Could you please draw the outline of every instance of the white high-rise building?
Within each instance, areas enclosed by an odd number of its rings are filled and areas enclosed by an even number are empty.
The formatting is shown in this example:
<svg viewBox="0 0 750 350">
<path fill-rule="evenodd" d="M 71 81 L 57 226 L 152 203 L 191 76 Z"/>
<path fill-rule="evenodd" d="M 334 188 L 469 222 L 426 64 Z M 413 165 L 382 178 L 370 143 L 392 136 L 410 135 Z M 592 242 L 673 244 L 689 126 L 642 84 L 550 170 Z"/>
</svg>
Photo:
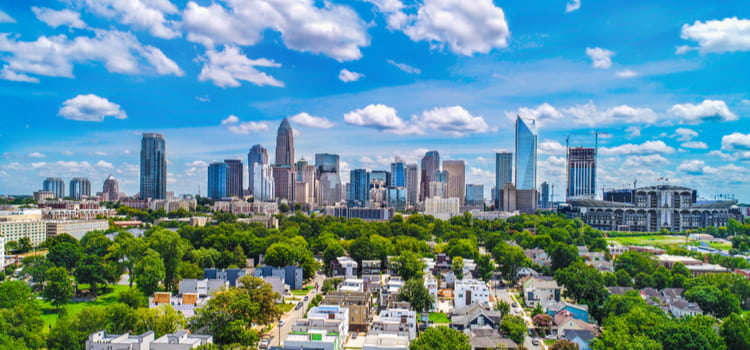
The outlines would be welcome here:
<svg viewBox="0 0 750 350">
<path fill-rule="evenodd" d="M 255 163 L 253 167 L 253 177 L 252 182 L 254 198 L 256 202 L 270 201 L 274 200 L 275 189 L 273 176 L 271 167 L 269 165 L 260 163 Z"/>
</svg>

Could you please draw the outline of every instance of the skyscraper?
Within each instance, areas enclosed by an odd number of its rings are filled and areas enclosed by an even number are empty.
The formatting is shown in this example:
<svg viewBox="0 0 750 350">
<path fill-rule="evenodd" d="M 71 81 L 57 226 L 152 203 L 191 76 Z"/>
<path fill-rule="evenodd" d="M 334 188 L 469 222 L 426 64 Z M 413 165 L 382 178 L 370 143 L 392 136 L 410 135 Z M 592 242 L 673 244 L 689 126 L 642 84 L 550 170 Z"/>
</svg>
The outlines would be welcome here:
<svg viewBox="0 0 750 350">
<path fill-rule="evenodd" d="M 493 196 L 495 208 L 500 208 L 501 195 L 499 197 L 499 192 L 503 190 L 503 185 L 506 183 L 513 183 L 513 154 L 509 152 L 496 153 L 496 163 L 495 170 L 496 174 L 494 191 Z"/>
<path fill-rule="evenodd" d="M 349 207 L 368 207 L 370 196 L 370 173 L 365 169 L 354 169 L 350 171 L 350 182 L 348 187 L 347 202 Z"/>
<path fill-rule="evenodd" d="M 421 190 L 419 195 L 420 201 L 424 201 L 425 198 L 429 198 L 433 195 L 430 191 L 430 182 L 435 181 L 436 174 L 440 169 L 440 160 L 439 151 L 427 151 L 421 162 Z"/>
<path fill-rule="evenodd" d="M 228 165 L 227 174 L 227 183 L 226 196 L 230 196 L 243 197 L 244 193 L 244 187 L 243 183 L 244 175 L 244 167 L 242 161 L 238 159 L 230 159 L 223 161 Z"/>
<path fill-rule="evenodd" d="M 338 154 L 320 153 L 315 155 L 315 165 L 317 173 L 339 173 L 339 163 L 340 159 Z"/>
<path fill-rule="evenodd" d="M 293 131 L 287 119 L 288 118 L 284 118 L 277 131 L 275 158 L 276 162 L 273 166 L 273 173 L 275 188 L 275 198 L 293 199 L 294 183 L 294 169 L 293 165 L 294 159 L 294 148 Z"/>
<path fill-rule="evenodd" d="M 254 187 L 255 187 L 253 182 L 255 178 L 254 173 L 254 168 L 255 164 L 268 164 L 268 153 L 266 148 L 259 144 L 256 144 L 251 147 L 248 154 L 248 158 L 249 190 L 251 195 L 254 195 Z"/>
<path fill-rule="evenodd" d="M 229 164 L 222 162 L 214 162 L 209 165 L 208 172 L 208 197 L 217 200 L 227 196 L 227 191 Z"/>
<path fill-rule="evenodd" d="M 484 185 L 480 184 L 466 184 L 466 206 L 478 206 L 483 207 L 484 201 Z"/>
<path fill-rule="evenodd" d="M 110 174 L 105 180 L 103 185 L 102 192 L 106 200 L 111 201 L 115 201 L 119 200 L 119 184 L 117 180 Z"/>
<path fill-rule="evenodd" d="M 462 160 L 445 160 L 443 163 L 443 171 L 447 172 L 446 191 L 445 198 L 459 198 L 459 202 L 463 205 L 465 202 L 465 162 Z"/>
<path fill-rule="evenodd" d="M 163 134 L 153 133 L 143 133 L 140 161 L 140 198 L 165 199 L 166 195 L 167 172 L 165 140 Z"/>
<path fill-rule="evenodd" d="M 550 186 L 546 181 L 541 184 L 539 205 L 540 208 L 546 209 L 550 207 Z"/>
<path fill-rule="evenodd" d="M 315 154 L 315 166 L 316 176 L 318 180 L 318 204 L 322 206 L 332 205 L 342 200 L 342 186 L 339 171 L 339 155 L 326 153 Z"/>
<path fill-rule="evenodd" d="M 593 198 L 596 192 L 596 152 L 594 148 L 587 148 L 577 147 L 568 149 L 568 165 L 567 173 L 568 173 L 566 198 L 588 197 Z"/>
<path fill-rule="evenodd" d="M 254 179 L 252 179 L 254 202 L 273 201 L 275 194 L 274 177 L 273 179 L 271 168 L 268 164 L 259 163 L 255 163 L 253 167 L 253 173 Z"/>
<path fill-rule="evenodd" d="M 71 180 L 69 185 L 70 197 L 75 198 L 73 199 L 79 200 L 83 197 L 87 197 L 91 195 L 91 184 L 88 178 L 75 177 Z"/>
<path fill-rule="evenodd" d="M 404 161 L 396 157 L 395 161 L 391 165 L 391 180 L 390 187 L 406 187 L 406 165 Z"/>
<path fill-rule="evenodd" d="M 317 186 L 315 166 L 310 164 L 303 158 L 295 164 L 296 173 L 296 177 L 294 185 L 294 201 L 297 203 L 304 204 L 306 208 L 310 208 L 314 205 L 316 200 Z"/>
<path fill-rule="evenodd" d="M 65 183 L 62 178 L 54 177 L 47 177 L 43 182 L 43 191 L 48 191 L 54 193 L 55 198 L 61 199 L 65 197 Z"/>
<path fill-rule="evenodd" d="M 417 164 L 408 164 L 406 168 L 407 200 L 407 205 L 411 206 L 415 206 L 418 201 L 419 190 L 420 184 L 419 174 Z"/>
<path fill-rule="evenodd" d="M 537 137 L 535 124 L 535 120 L 526 121 L 519 116 L 517 116 L 515 128 L 515 177 L 517 190 L 536 190 L 537 154 Z"/>
</svg>

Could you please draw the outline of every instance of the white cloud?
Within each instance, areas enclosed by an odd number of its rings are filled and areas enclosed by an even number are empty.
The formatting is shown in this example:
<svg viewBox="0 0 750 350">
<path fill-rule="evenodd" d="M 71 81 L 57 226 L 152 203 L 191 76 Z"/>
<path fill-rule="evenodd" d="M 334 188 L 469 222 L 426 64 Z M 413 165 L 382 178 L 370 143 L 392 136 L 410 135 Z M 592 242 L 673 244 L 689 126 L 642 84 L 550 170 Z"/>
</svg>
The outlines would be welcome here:
<svg viewBox="0 0 750 350">
<path fill-rule="evenodd" d="M 568 1 L 566 4 L 566 8 L 565 12 L 567 13 L 572 12 L 578 10 L 581 6 L 581 0 L 568 0 Z"/>
<path fill-rule="evenodd" d="M 386 14 L 387 27 L 390 29 L 394 29 L 397 30 L 403 27 L 409 18 L 406 14 L 402 12 L 404 5 L 401 0 L 363 0 L 365 1 L 374 4 L 382 14 L 383 13 Z"/>
<path fill-rule="evenodd" d="M 616 76 L 622 78 L 630 78 L 638 76 L 638 75 L 639 74 L 634 71 L 629 69 L 625 69 L 625 70 L 618 71 L 616 72 Z"/>
<path fill-rule="evenodd" d="M 557 155 L 565 155 L 567 149 L 563 145 L 556 141 L 550 140 L 546 140 L 538 144 L 538 154 Z"/>
<path fill-rule="evenodd" d="M 206 96 L 196 96 L 195 99 L 201 102 L 210 102 L 210 99 Z"/>
<path fill-rule="evenodd" d="M 101 160 L 96 163 L 96 165 L 97 167 L 105 169 L 110 169 L 114 168 L 113 164 L 102 160 Z"/>
<path fill-rule="evenodd" d="M 650 155 L 638 155 L 628 156 L 625 161 L 622 165 L 622 169 L 633 169 L 647 167 L 655 167 L 665 165 L 670 163 L 666 158 L 661 155 L 657 154 L 652 154 Z"/>
<path fill-rule="evenodd" d="M 66 156 L 72 156 L 73 154 L 73 152 L 69 150 L 65 150 L 60 153 Z"/>
<path fill-rule="evenodd" d="M 709 156 L 713 157 L 717 157 L 722 159 L 723 160 L 734 160 L 735 158 L 734 156 L 730 154 L 724 153 L 718 150 L 713 150 L 708 153 Z"/>
<path fill-rule="evenodd" d="M 129 25 L 138 30 L 148 30 L 150 34 L 156 37 L 167 39 L 171 39 L 180 36 L 180 32 L 174 29 L 174 25 L 171 20 L 166 19 L 166 15 L 179 13 L 177 9 L 169 0 L 70 0 L 79 4 L 98 16 L 116 20 L 125 25 Z"/>
<path fill-rule="evenodd" d="M 744 99 L 740 101 L 740 104 L 743 105 L 750 106 L 750 100 L 746 99 Z"/>
<path fill-rule="evenodd" d="M 107 153 L 102 151 L 97 151 L 93 153 L 96 155 L 101 156 L 107 156 Z"/>
<path fill-rule="evenodd" d="M 185 166 L 190 167 L 208 167 L 209 163 L 201 160 L 197 160 L 187 163 L 185 163 Z"/>
<path fill-rule="evenodd" d="M 386 61 L 392 65 L 405 72 L 409 74 L 421 74 L 421 70 L 419 69 L 403 63 L 396 62 L 390 59 Z"/>
<path fill-rule="evenodd" d="M 73 63 L 101 62 L 109 72 L 128 74 L 152 73 L 181 76 L 184 74 L 175 63 L 165 56 L 159 49 L 152 46 L 142 45 L 132 33 L 115 31 L 95 30 L 95 37 L 80 36 L 70 40 L 64 35 L 58 35 L 50 37 L 42 36 L 31 42 L 18 41 L 16 37 L 11 37 L 6 33 L 0 33 L 0 52 L 6 52 L 0 58 L 8 63 L 3 67 L 3 76 L 8 77 L 25 73 L 44 76 L 73 78 Z M 33 79 L 22 74 L 23 79 Z"/>
<path fill-rule="evenodd" d="M 691 141 L 691 140 L 699 135 L 696 131 L 686 128 L 679 128 L 675 130 L 675 135 L 679 136 L 676 141 Z"/>
<path fill-rule="evenodd" d="M 492 0 L 475 0 L 471 1 L 459 0 L 424 0 L 416 15 L 407 15 L 402 17 L 401 30 L 414 41 L 428 41 L 434 49 L 447 47 L 451 52 L 462 55 L 469 56 L 479 53 L 487 53 L 494 48 L 502 48 L 507 47 L 507 39 L 510 34 L 503 10 L 495 6 Z M 397 22 L 397 20 L 389 20 L 389 22 Z"/>
<path fill-rule="evenodd" d="M 688 141 L 690 142 L 685 142 L 681 144 L 682 149 L 683 148 L 696 149 L 708 149 L 708 145 L 704 142 L 696 141 Z"/>
<path fill-rule="evenodd" d="M 340 81 L 347 82 L 354 82 L 364 77 L 364 74 L 359 73 L 350 71 L 346 69 L 342 69 L 339 73 L 338 77 Z"/>
<path fill-rule="evenodd" d="M 658 140 L 656 141 L 647 141 L 642 144 L 632 144 L 630 143 L 608 148 L 604 147 L 600 148 L 599 152 L 603 155 L 636 155 L 659 154 L 670 154 L 675 152 L 674 148 L 665 144 L 662 140 Z"/>
<path fill-rule="evenodd" d="M 316 117 L 304 112 L 292 116 L 288 118 L 295 123 L 309 127 L 316 128 L 320 128 L 325 129 L 333 127 L 335 124 L 326 118 L 322 117 Z"/>
<path fill-rule="evenodd" d="M 264 31 L 269 29 L 279 32 L 283 41 L 288 48 L 299 51 L 325 55 L 340 61 L 357 60 L 363 56 L 359 48 L 369 46 L 370 40 L 367 30 L 367 25 L 354 10 L 347 6 L 324 2 L 322 7 L 317 7 L 313 0 L 224 0 L 226 7 L 214 2 L 206 8 L 190 0 L 183 12 L 182 26 L 188 33 L 187 39 L 211 47 L 217 44 L 233 44 L 247 46 L 256 44 L 262 39 Z"/>
<path fill-rule="evenodd" d="M 592 61 L 593 68 L 607 69 L 612 66 L 612 62 L 611 57 L 615 55 L 615 52 L 605 49 L 598 47 L 591 48 L 587 47 L 586 49 L 586 53 Z"/>
<path fill-rule="evenodd" d="M 704 161 L 700 160 L 686 160 L 679 165 L 677 169 L 678 171 L 692 175 L 714 174 L 718 171 L 716 169 L 709 166 L 706 166 Z"/>
<path fill-rule="evenodd" d="M 6 13 L 1 10 L 0 11 L 0 23 L 14 23 L 16 22 L 15 19 L 14 19 Z"/>
<path fill-rule="evenodd" d="M 494 174 L 491 172 L 487 170 L 475 167 L 470 167 L 468 176 L 469 175 L 474 177 L 479 178 L 482 180 L 489 180 L 494 179 Z"/>
<path fill-rule="evenodd" d="M 626 130 L 624 131 L 629 133 L 628 137 L 631 138 L 637 137 L 641 136 L 641 128 L 637 126 L 631 126 L 625 129 Z"/>
<path fill-rule="evenodd" d="M 565 109 L 564 111 L 577 124 L 593 126 L 605 124 L 620 123 L 655 124 L 658 120 L 658 116 L 654 111 L 648 108 L 640 108 L 623 105 L 610 108 L 604 111 L 599 111 L 592 101 L 585 105 L 579 105 Z M 566 118 L 567 122 L 570 118 Z"/>
<path fill-rule="evenodd" d="M 681 39 L 696 41 L 698 45 L 697 47 L 689 46 L 680 46 L 677 50 L 676 54 L 682 54 L 692 50 L 698 50 L 701 54 L 714 53 L 720 53 L 750 50 L 750 20 L 734 17 L 721 20 L 710 20 L 705 22 L 695 21 L 693 25 L 683 24 L 681 32 Z"/>
<path fill-rule="evenodd" d="M 733 134 L 722 136 L 722 150 L 734 151 L 735 150 L 750 150 L 750 134 L 743 134 L 739 132 L 734 132 Z"/>
<path fill-rule="evenodd" d="M 67 26 L 71 28 L 75 28 L 82 29 L 87 27 L 85 22 L 81 20 L 80 13 L 67 9 L 59 10 L 55 10 L 48 8 L 38 7 L 34 7 L 31 8 L 37 19 L 45 23 L 51 27 L 56 28 L 60 26 Z"/>
<path fill-rule="evenodd" d="M 230 116 L 223 120 L 222 120 L 221 124 L 222 126 L 230 124 L 235 124 L 239 122 L 239 118 L 234 115 L 230 115 Z"/>
<path fill-rule="evenodd" d="M 554 107 L 547 103 L 543 103 L 535 108 L 522 107 L 516 112 L 505 112 L 507 119 L 515 120 L 517 116 L 522 116 L 526 118 L 531 118 L 536 120 L 540 124 L 544 124 L 548 120 L 558 120 L 564 118 L 563 113 L 558 110 Z"/>
<path fill-rule="evenodd" d="M 91 94 L 79 95 L 63 102 L 63 106 L 58 110 L 58 115 L 70 120 L 85 121 L 95 121 L 102 122 L 104 118 L 109 116 L 118 119 L 126 119 L 127 116 L 124 110 L 121 110 L 120 105 L 111 102 L 107 99 Z"/>
<path fill-rule="evenodd" d="M 733 121 L 738 119 L 737 115 L 730 111 L 725 102 L 721 100 L 708 100 L 708 99 L 698 104 L 677 104 L 670 108 L 670 113 L 682 119 L 681 122 L 688 124 L 697 124 L 703 121 Z"/>
<path fill-rule="evenodd" d="M 31 158 L 44 158 L 45 156 L 45 155 L 39 152 L 34 152 L 27 155 L 27 156 Z"/>
<path fill-rule="evenodd" d="M 207 50 L 205 57 L 201 57 L 204 63 L 199 76 L 200 81 L 212 80 L 215 85 L 223 88 L 230 87 L 237 87 L 241 86 L 240 80 L 249 82 L 258 86 L 262 86 L 266 85 L 278 87 L 283 87 L 284 83 L 265 73 L 257 70 L 255 67 L 280 67 L 281 65 L 272 60 L 263 58 L 259 59 L 250 59 L 243 54 L 238 47 L 232 46 L 226 46 L 223 51 Z"/>
<path fill-rule="evenodd" d="M 31 165 L 32 169 L 37 169 L 41 168 L 46 167 L 47 163 L 45 162 L 32 162 Z"/>
<path fill-rule="evenodd" d="M 21 73 L 13 72 L 15 71 L 9 69 L 6 64 L 0 72 L 0 79 L 11 81 L 21 82 L 38 83 L 40 79 L 33 77 L 29 76 L 25 74 Z"/>
<path fill-rule="evenodd" d="M 397 133 L 404 130 L 406 127 L 406 123 L 397 115 L 397 111 L 392 107 L 381 104 L 371 104 L 362 109 L 358 109 L 345 114 L 344 119 L 348 124 L 373 128 L 380 130 L 387 130 Z"/>
<path fill-rule="evenodd" d="M 468 133 L 484 133 L 490 131 L 489 127 L 482 116 L 473 116 L 467 110 L 460 106 L 453 106 L 451 107 L 439 107 L 423 112 L 421 116 L 414 116 L 411 121 L 417 130 L 429 129 L 442 132 L 452 136 L 461 136 Z"/>
</svg>

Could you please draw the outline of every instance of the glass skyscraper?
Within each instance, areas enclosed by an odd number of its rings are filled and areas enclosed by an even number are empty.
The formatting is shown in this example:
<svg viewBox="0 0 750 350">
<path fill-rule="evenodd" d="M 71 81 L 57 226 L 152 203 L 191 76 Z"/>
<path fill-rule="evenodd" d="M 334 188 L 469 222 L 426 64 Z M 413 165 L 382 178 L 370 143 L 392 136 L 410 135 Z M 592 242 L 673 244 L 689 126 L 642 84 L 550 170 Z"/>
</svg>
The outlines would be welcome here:
<svg viewBox="0 0 750 350">
<path fill-rule="evenodd" d="M 61 199 L 65 197 L 65 183 L 63 179 L 55 177 L 47 177 L 43 182 L 43 188 L 42 186 L 43 191 L 48 191 L 54 193 L 55 198 Z"/>
<path fill-rule="evenodd" d="M 577 147 L 568 149 L 568 187 L 567 198 L 581 198 L 579 197 L 593 198 L 596 192 L 595 188 L 596 184 L 596 152 L 594 148 L 589 148 Z"/>
<path fill-rule="evenodd" d="M 430 182 L 438 181 L 436 178 L 437 174 L 440 170 L 440 160 L 439 151 L 427 151 L 421 162 L 421 182 L 420 201 L 435 195 L 430 192 Z"/>
<path fill-rule="evenodd" d="M 515 128 L 515 154 L 516 190 L 536 190 L 537 159 L 537 137 L 535 124 L 535 120 L 525 120 L 517 116 Z"/>
<path fill-rule="evenodd" d="M 339 155 L 335 154 L 324 153 L 320 153 L 315 155 L 315 165 L 317 173 L 339 173 Z"/>
<path fill-rule="evenodd" d="M 244 193 L 244 188 L 243 184 L 244 176 L 244 167 L 241 160 L 237 159 L 231 159 L 223 161 L 228 165 L 227 174 L 227 178 L 226 195 L 229 196 L 243 197 Z"/>
<path fill-rule="evenodd" d="M 480 184 L 466 184 L 466 206 L 483 206 L 484 202 L 484 185 Z"/>
<path fill-rule="evenodd" d="M 339 159 L 339 155 L 326 153 L 315 154 L 315 170 L 318 181 L 318 203 L 323 206 L 332 205 L 342 200 L 342 186 L 339 173 L 340 169 Z"/>
<path fill-rule="evenodd" d="M 91 184 L 89 179 L 87 178 L 76 177 L 71 180 L 69 188 L 70 193 L 70 197 L 75 198 L 73 199 L 79 200 L 83 197 L 87 197 L 91 195 Z"/>
<path fill-rule="evenodd" d="M 407 187 L 406 180 L 406 164 L 402 161 L 397 159 L 395 163 L 391 163 L 391 182 L 390 187 Z"/>
<path fill-rule="evenodd" d="M 214 162 L 209 165 L 208 172 L 208 197 L 217 200 L 227 196 L 227 176 L 229 165 L 223 162 Z"/>
<path fill-rule="evenodd" d="M 140 161 L 140 198 L 144 199 L 148 198 L 157 199 L 166 199 L 167 168 L 165 140 L 163 134 L 153 133 L 143 133 Z"/>
<path fill-rule="evenodd" d="M 502 191 L 504 184 L 509 183 L 513 184 L 513 154 L 509 152 L 500 152 L 496 153 L 495 180 L 495 186 L 493 196 L 496 208 L 500 208 L 500 197 L 499 192 Z"/>
<path fill-rule="evenodd" d="M 347 201 L 349 207 L 368 207 L 370 196 L 370 173 L 365 169 L 354 169 L 350 171 L 350 183 L 348 187 Z"/>
<path fill-rule="evenodd" d="M 254 188 L 255 186 L 254 181 L 255 177 L 254 173 L 255 165 L 258 164 L 268 164 L 268 153 L 266 148 L 259 144 L 256 144 L 251 147 L 248 154 L 248 162 L 249 186 L 250 194 L 254 194 Z"/>
</svg>

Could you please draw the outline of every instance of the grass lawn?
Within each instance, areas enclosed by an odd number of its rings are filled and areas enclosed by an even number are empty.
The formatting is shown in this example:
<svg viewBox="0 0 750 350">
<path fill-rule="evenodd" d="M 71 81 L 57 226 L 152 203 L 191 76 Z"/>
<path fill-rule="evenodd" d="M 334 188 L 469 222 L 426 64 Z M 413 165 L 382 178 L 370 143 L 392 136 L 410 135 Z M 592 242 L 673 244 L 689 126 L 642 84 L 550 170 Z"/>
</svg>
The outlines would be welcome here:
<svg viewBox="0 0 750 350">
<path fill-rule="evenodd" d="M 556 342 L 558 341 L 554 339 L 553 339 L 544 339 L 544 343 L 548 346 L 546 347 L 550 347 Z"/>
<path fill-rule="evenodd" d="M 70 303 L 65 306 L 70 316 L 78 314 L 86 307 L 100 305 L 104 306 L 117 302 L 117 296 L 119 292 L 127 290 L 129 287 L 126 285 L 116 285 L 112 286 L 110 285 L 107 289 L 107 293 L 99 295 L 96 301 L 91 301 L 74 303 Z M 48 328 L 56 323 L 58 318 L 58 310 L 48 302 L 43 300 L 39 300 L 40 305 L 42 312 L 42 319 Z"/>
<path fill-rule="evenodd" d="M 670 246 L 684 244 L 686 240 L 684 235 L 648 235 L 644 236 L 620 237 L 607 238 L 607 240 L 617 242 L 623 245 L 638 245 L 661 246 Z"/>
<path fill-rule="evenodd" d="M 708 245 L 712 248 L 717 249 L 728 250 L 732 249 L 732 244 L 730 243 L 723 243 L 709 242 Z"/>
<path fill-rule="evenodd" d="M 309 291 L 314 287 L 310 286 L 307 286 L 302 289 L 298 290 L 293 290 L 291 291 L 293 295 L 298 296 L 303 296 L 307 295 Z"/>
<path fill-rule="evenodd" d="M 450 323 L 450 319 L 448 317 L 445 313 L 444 313 L 433 312 L 429 313 L 429 321 L 433 323 Z"/>
<path fill-rule="evenodd" d="M 279 305 L 284 313 L 288 312 L 294 308 L 296 304 L 297 303 L 287 303 L 283 304 L 279 304 Z"/>
</svg>

